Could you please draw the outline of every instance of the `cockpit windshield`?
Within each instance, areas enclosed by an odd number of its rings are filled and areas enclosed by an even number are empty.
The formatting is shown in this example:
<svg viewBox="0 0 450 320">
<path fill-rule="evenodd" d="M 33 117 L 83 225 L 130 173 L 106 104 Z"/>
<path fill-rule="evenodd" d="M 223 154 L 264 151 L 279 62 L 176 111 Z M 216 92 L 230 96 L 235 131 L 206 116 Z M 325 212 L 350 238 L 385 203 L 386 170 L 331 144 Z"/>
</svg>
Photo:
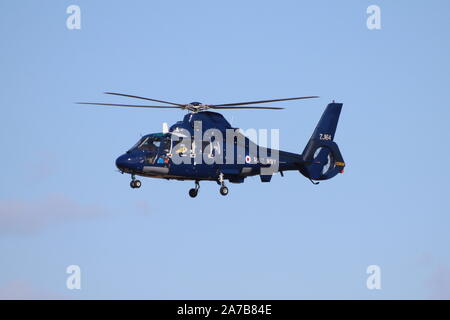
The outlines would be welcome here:
<svg viewBox="0 0 450 320">
<path fill-rule="evenodd" d="M 152 152 L 153 153 L 157 153 L 159 149 L 161 144 L 164 140 L 166 136 L 167 135 L 165 135 L 161 133 L 156 133 L 158 134 L 153 134 L 142 137 L 130 150 L 130 151 L 135 149 Z"/>
<path fill-rule="evenodd" d="M 142 141 L 137 147 L 140 150 L 148 151 L 153 152 L 157 152 L 159 148 L 161 139 L 160 137 L 148 137 Z"/>
</svg>

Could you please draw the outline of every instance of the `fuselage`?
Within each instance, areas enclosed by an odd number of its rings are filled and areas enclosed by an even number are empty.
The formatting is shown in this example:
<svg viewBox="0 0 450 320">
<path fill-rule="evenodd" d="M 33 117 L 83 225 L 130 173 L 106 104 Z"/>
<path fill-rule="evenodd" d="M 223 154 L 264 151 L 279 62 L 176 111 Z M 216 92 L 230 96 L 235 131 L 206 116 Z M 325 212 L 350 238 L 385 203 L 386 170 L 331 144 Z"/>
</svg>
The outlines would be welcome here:
<svg viewBox="0 0 450 320">
<path fill-rule="evenodd" d="M 298 154 L 261 147 L 256 145 L 246 137 L 242 138 L 241 143 L 236 143 L 231 146 L 233 157 L 227 158 L 230 146 L 223 142 L 219 148 L 217 142 L 205 141 L 197 148 L 193 142 L 188 148 L 180 151 L 179 142 L 174 140 L 171 134 L 156 133 L 144 136 L 137 144 L 124 154 L 117 158 L 116 165 L 121 172 L 148 177 L 169 179 L 188 180 L 218 180 L 220 174 L 223 174 L 224 178 L 237 183 L 242 182 L 247 177 L 261 174 L 262 168 L 275 168 L 274 173 L 281 171 L 298 170 L 302 162 L 302 157 Z M 173 158 L 176 153 L 178 159 L 182 159 L 182 163 L 176 162 Z M 195 141 L 193 136 L 191 141 Z"/>
<path fill-rule="evenodd" d="M 343 171 L 345 164 L 337 144 L 333 140 L 342 104 L 332 102 L 327 106 L 312 135 L 301 154 L 293 153 L 260 146 L 242 134 L 240 130 L 232 127 L 229 123 L 221 114 L 209 111 L 193 112 L 186 114 L 182 121 L 178 121 L 170 127 L 167 133 L 156 133 L 147 135 L 141 138 L 129 151 L 117 158 L 116 165 L 121 172 L 132 174 L 132 188 L 135 175 L 157 178 L 185 180 L 216 180 L 224 187 L 223 183 L 224 179 L 237 183 L 243 182 L 246 177 L 259 175 L 262 182 L 269 182 L 273 174 L 285 171 L 296 170 L 311 181 L 315 180 L 320 181 L 330 179 Z"/>
<path fill-rule="evenodd" d="M 144 136 L 128 151 L 116 160 L 116 165 L 120 171 L 134 175 L 157 178 L 187 180 L 217 180 L 220 176 L 235 183 L 243 182 L 246 177 L 257 175 L 261 175 L 271 169 L 272 173 L 290 170 L 298 170 L 302 162 L 301 155 L 258 146 L 252 141 L 241 133 L 238 128 L 233 128 L 221 114 L 208 111 L 185 114 L 184 119 L 172 125 L 167 133 L 157 133 Z"/>
</svg>

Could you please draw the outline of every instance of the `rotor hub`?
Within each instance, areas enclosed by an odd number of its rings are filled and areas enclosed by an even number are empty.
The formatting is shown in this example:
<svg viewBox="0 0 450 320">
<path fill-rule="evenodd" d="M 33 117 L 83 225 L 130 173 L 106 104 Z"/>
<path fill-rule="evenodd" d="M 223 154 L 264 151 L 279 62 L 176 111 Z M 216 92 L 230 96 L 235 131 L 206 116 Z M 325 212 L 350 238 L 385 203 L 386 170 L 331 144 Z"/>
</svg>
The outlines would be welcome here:
<svg viewBox="0 0 450 320">
<path fill-rule="evenodd" d="M 204 104 L 200 102 L 192 102 L 188 104 L 184 107 L 188 110 L 195 113 L 201 111 L 203 111 L 209 109 L 209 106 Z"/>
</svg>

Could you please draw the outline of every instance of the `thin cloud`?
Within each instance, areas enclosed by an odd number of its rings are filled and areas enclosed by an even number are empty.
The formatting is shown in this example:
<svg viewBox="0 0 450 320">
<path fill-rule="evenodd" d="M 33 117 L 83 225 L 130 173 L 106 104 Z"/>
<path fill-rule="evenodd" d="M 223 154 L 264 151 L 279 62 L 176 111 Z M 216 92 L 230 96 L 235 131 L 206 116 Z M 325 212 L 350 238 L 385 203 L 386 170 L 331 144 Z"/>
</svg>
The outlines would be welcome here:
<svg viewBox="0 0 450 320">
<path fill-rule="evenodd" d="M 63 299 L 67 299 L 66 297 L 59 295 L 49 291 L 35 288 L 30 282 L 24 281 L 10 281 L 0 288 L 0 300 L 37 300 L 56 299 L 60 300 Z"/>
<path fill-rule="evenodd" d="M 431 293 L 431 299 L 450 299 L 450 267 L 443 265 L 439 265 L 433 270 L 432 274 L 428 283 Z"/>
<path fill-rule="evenodd" d="M 34 201 L 8 200 L 0 200 L 0 235 L 34 232 L 52 223 L 63 222 L 72 219 L 76 219 L 90 217 L 95 217 L 100 215 L 105 211 L 100 206 L 92 205 L 83 205 L 78 203 L 66 196 L 61 194 L 50 195 L 42 199 Z"/>
</svg>

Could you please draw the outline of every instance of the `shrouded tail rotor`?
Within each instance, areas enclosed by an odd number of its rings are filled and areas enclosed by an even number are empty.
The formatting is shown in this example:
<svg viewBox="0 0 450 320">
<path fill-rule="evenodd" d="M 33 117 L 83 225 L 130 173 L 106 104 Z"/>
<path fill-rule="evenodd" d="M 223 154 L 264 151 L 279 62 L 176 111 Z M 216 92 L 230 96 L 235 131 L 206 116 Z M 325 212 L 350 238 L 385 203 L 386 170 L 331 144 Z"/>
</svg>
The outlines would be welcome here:
<svg viewBox="0 0 450 320">
<path fill-rule="evenodd" d="M 304 163 L 299 171 L 306 177 L 312 180 L 324 180 L 331 179 L 339 173 L 342 173 L 345 166 L 345 163 L 339 149 L 338 145 L 333 141 L 335 134 L 339 118 L 343 104 L 334 102 L 329 104 L 325 110 L 303 152 L 302 156 Z"/>
</svg>

